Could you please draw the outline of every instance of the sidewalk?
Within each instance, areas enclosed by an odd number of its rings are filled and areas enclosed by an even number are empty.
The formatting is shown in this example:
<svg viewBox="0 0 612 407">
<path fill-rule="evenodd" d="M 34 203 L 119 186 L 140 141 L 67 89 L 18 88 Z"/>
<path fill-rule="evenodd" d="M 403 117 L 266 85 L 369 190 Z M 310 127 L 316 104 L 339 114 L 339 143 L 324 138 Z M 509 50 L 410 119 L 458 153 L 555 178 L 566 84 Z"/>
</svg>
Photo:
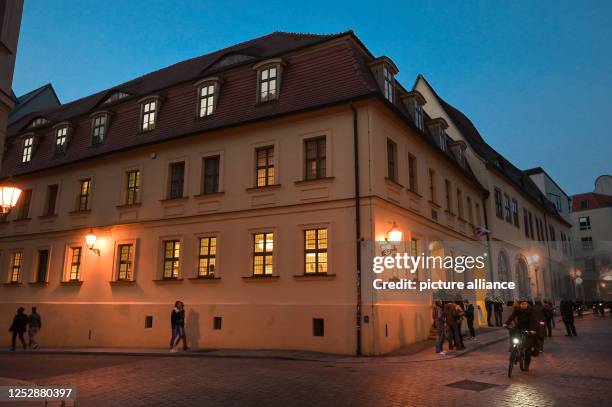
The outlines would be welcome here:
<svg viewBox="0 0 612 407">
<path fill-rule="evenodd" d="M 497 342 L 507 337 L 506 330 L 499 328 L 480 328 L 477 339 L 465 341 L 466 349 L 462 351 L 452 351 L 445 356 L 435 355 L 434 350 L 434 341 L 430 340 L 417 343 L 388 355 L 359 357 L 347 355 L 328 354 L 304 351 L 280 350 L 217 349 L 200 349 L 170 353 L 168 349 L 150 348 L 41 348 L 34 350 L 21 350 L 11 351 L 7 349 L 0 350 L 0 354 L 28 354 L 33 355 L 37 354 L 90 355 L 109 355 L 155 357 L 204 357 L 258 359 L 268 359 L 302 361 L 338 363 L 370 363 L 374 362 L 387 363 L 428 361 L 441 360 L 460 356 Z"/>
</svg>

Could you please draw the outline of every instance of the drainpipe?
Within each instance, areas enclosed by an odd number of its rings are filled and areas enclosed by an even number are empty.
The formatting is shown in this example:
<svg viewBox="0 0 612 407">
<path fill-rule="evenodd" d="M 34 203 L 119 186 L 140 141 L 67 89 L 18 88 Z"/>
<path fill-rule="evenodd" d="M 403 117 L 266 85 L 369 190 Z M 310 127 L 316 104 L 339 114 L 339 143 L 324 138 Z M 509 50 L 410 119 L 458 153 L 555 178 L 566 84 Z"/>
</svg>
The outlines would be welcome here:
<svg viewBox="0 0 612 407">
<path fill-rule="evenodd" d="M 353 118 L 354 163 L 355 185 L 355 231 L 356 275 L 356 288 L 357 292 L 356 311 L 356 355 L 361 357 L 362 353 L 361 347 L 362 337 L 361 323 L 362 319 L 362 303 L 361 282 L 362 278 L 361 273 L 361 229 L 360 206 L 360 180 L 359 173 L 358 120 L 357 111 L 352 102 L 351 107 Z"/>
<path fill-rule="evenodd" d="M 489 260 L 489 281 L 493 281 L 493 260 L 491 250 L 490 238 L 490 234 L 488 233 L 486 234 L 487 248 L 487 252 Z M 487 209 L 486 202 L 486 198 L 482 198 L 483 215 L 484 217 L 485 228 L 490 231 L 488 223 Z M 496 293 L 492 290 L 492 296 Z"/>
</svg>

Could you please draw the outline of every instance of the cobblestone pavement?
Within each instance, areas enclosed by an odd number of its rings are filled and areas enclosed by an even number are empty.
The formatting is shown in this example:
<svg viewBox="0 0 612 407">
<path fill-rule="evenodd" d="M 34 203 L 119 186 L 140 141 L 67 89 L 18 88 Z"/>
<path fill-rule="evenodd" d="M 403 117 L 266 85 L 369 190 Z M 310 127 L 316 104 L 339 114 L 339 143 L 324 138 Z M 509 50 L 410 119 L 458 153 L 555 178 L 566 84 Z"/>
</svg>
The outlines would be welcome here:
<svg viewBox="0 0 612 407">
<path fill-rule="evenodd" d="M 78 406 L 189 406 L 268 405 L 335 406 L 550 406 L 606 406 L 612 399 L 612 354 L 610 347 L 612 332 L 612 317 L 598 318 L 589 316 L 577 321 L 578 338 L 564 337 L 562 327 L 558 326 L 552 339 L 547 339 L 544 353 L 533 360 L 531 371 L 527 373 L 518 371 L 511 379 L 507 378 L 507 343 L 503 341 L 451 359 L 416 362 L 395 357 L 387 363 L 379 357 L 356 363 L 348 361 L 320 362 L 261 359 L 144 357 L 70 355 L 0 354 L 0 378 L 26 380 L 42 385 L 66 385 L 77 386 Z M 486 389 L 478 391 L 446 386 L 464 379 L 493 385 Z"/>
</svg>

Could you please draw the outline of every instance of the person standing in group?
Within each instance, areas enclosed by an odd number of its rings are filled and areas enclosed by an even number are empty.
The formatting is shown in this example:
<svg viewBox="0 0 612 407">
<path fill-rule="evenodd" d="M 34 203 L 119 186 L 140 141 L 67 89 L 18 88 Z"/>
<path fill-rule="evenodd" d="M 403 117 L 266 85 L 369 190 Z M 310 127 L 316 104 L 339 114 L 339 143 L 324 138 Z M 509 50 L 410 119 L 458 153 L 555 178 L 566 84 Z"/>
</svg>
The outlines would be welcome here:
<svg viewBox="0 0 612 407">
<path fill-rule="evenodd" d="M 504 302 L 501 298 L 497 297 L 493 305 L 495 318 L 495 326 L 499 326 L 500 327 L 502 326 L 503 312 L 503 306 Z"/>
<path fill-rule="evenodd" d="M 474 318 L 475 320 L 474 308 L 473 304 L 470 303 L 469 300 L 465 299 L 464 302 L 465 317 L 466 319 L 469 332 L 470 336 L 470 339 L 475 339 Z"/>
<path fill-rule="evenodd" d="M 453 350 L 455 347 L 457 350 L 461 350 L 465 348 L 461 345 L 461 342 L 458 330 L 458 317 L 456 309 L 456 304 L 451 301 L 446 303 L 444 307 L 444 311 L 447 327 L 448 334 L 449 350 Z"/>
<path fill-rule="evenodd" d="M 18 336 L 23 346 L 24 351 L 26 348 L 26 344 L 23 336 L 26 331 L 26 329 L 28 322 L 28 316 L 24 312 L 24 307 L 19 307 L 11 325 L 8 331 L 12 332 L 12 346 L 11 350 L 13 351 L 15 350 L 16 340 L 17 336 Z"/>
<path fill-rule="evenodd" d="M 445 337 L 446 322 L 444 310 L 442 306 L 442 301 L 436 300 L 433 307 L 432 312 L 433 326 L 436 331 L 436 339 L 435 350 L 437 354 L 444 355 L 446 354 L 443 349 Z"/>
<path fill-rule="evenodd" d="M 490 294 L 489 292 L 485 298 L 485 308 L 487 316 L 486 315 L 487 321 L 487 326 L 492 327 L 493 325 L 491 321 L 491 319 L 493 315 L 493 310 L 494 300 Z"/>
<path fill-rule="evenodd" d="M 176 301 L 173 310 L 171 314 L 171 321 L 172 335 L 170 343 L 170 352 L 176 352 L 175 346 L 182 340 L 183 342 L 183 350 L 189 350 L 186 340 L 185 327 L 185 315 L 184 304 L 180 301 Z"/>
<path fill-rule="evenodd" d="M 544 312 L 546 331 L 548 337 L 552 337 L 552 329 L 554 318 L 553 308 L 552 304 L 550 300 L 544 300 Z"/>
<path fill-rule="evenodd" d="M 566 336 L 577 336 L 576 329 L 574 323 L 574 305 L 572 301 L 564 297 L 560 304 L 560 311 L 562 318 L 564 324 L 566 328 Z"/>
<path fill-rule="evenodd" d="M 465 348 L 463 340 L 462 328 L 462 324 L 465 314 L 463 306 L 463 302 L 460 300 L 455 302 L 455 313 L 457 321 L 457 330 L 459 338 L 459 344 L 460 348 Z"/>
<path fill-rule="evenodd" d="M 28 318 L 28 337 L 29 341 L 28 346 L 33 349 L 38 348 L 39 344 L 35 341 L 35 337 L 39 331 L 42 327 L 42 321 L 40 316 L 37 312 L 37 308 L 32 306 L 32 312 Z"/>
</svg>

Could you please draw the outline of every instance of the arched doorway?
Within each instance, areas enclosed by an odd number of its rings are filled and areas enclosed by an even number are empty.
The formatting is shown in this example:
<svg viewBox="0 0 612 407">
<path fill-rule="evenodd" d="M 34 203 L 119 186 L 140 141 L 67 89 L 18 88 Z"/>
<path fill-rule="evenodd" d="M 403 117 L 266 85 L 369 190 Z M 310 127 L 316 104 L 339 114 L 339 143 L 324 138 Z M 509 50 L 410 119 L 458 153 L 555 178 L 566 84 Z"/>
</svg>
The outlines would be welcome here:
<svg viewBox="0 0 612 407">
<path fill-rule="evenodd" d="M 525 259 L 520 256 L 517 260 L 516 269 L 517 281 L 519 292 L 519 298 L 526 298 L 530 297 L 530 287 L 528 271 L 528 267 L 527 263 Z"/>
<path fill-rule="evenodd" d="M 499 251 L 498 260 L 498 281 L 503 282 L 510 281 L 510 274 L 508 257 L 505 251 L 503 249 Z M 512 294 L 509 290 L 502 290 L 502 296 L 505 301 L 511 300 Z"/>
</svg>

